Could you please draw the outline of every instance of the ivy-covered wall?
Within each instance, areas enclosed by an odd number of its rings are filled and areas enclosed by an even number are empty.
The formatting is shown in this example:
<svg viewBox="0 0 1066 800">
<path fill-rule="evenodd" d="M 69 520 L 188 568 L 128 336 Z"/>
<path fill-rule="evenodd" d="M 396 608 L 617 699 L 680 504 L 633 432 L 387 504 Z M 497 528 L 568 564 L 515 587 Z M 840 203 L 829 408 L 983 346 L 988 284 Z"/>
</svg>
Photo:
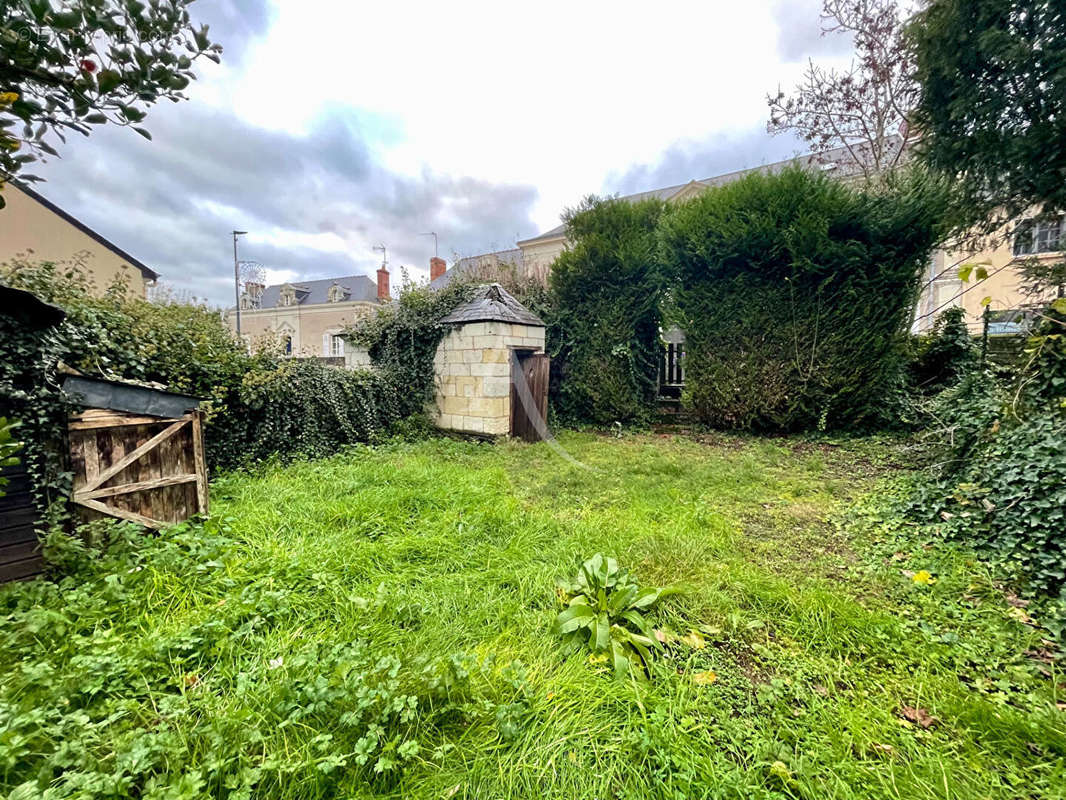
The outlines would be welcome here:
<svg viewBox="0 0 1066 800">
<path fill-rule="evenodd" d="M 94 376 L 160 382 L 173 391 L 205 398 L 205 442 L 210 470 L 232 469 L 275 454 L 284 458 L 327 455 L 348 444 L 372 441 L 414 410 L 404 386 L 391 382 L 396 373 L 341 370 L 307 360 L 289 360 L 269 351 L 252 354 L 222 325 L 217 311 L 202 306 L 171 302 L 147 302 L 116 285 L 98 297 L 80 264 L 19 260 L 0 266 L 0 280 L 65 308 L 67 319 L 49 332 L 30 331 L 0 313 L 0 414 L 18 420 L 26 448 L 22 456 L 33 477 L 39 507 L 59 516 L 70 488 L 62 451 L 68 408 L 55 373 L 60 362 Z"/>
</svg>

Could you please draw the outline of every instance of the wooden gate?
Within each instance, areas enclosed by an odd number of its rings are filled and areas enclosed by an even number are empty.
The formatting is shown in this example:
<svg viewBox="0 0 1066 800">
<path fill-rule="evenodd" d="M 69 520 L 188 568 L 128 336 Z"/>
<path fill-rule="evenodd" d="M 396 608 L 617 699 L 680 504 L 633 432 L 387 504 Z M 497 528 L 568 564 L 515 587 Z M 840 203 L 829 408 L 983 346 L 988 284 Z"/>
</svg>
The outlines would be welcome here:
<svg viewBox="0 0 1066 800">
<path fill-rule="evenodd" d="M 112 410 L 90 409 L 71 417 L 68 427 L 73 475 L 74 502 L 81 507 L 85 517 L 94 518 L 103 515 L 134 522 L 154 529 L 185 520 L 194 514 L 208 512 L 207 478 L 202 435 L 202 412 L 194 411 L 175 418 L 147 416 Z"/>
<path fill-rule="evenodd" d="M 674 399 L 679 399 L 685 383 L 684 366 L 684 343 L 664 343 L 661 347 L 659 361 L 659 398 Z"/>
<path fill-rule="evenodd" d="M 545 353 L 531 353 L 521 354 L 516 352 L 512 358 L 511 415 L 510 430 L 511 435 L 531 442 L 540 441 L 548 431 L 546 423 L 550 359 Z"/>
</svg>

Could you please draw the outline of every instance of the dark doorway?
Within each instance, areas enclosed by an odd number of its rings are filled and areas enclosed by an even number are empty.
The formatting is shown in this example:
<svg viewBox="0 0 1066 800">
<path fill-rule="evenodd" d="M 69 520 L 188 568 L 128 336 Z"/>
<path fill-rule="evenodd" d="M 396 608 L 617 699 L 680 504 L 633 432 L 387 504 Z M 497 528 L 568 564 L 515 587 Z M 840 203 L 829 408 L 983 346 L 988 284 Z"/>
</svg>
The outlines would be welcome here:
<svg viewBox="0 0 1066 800">
<path fill-rule="evenodd" d="M 512 436 L 531 442 L 542 440 L 547 431 L 546 422 L 550 359 L 546 354 L 515 350 L 512 359 L 511 414 L 510 432 Z"/>
</svg>

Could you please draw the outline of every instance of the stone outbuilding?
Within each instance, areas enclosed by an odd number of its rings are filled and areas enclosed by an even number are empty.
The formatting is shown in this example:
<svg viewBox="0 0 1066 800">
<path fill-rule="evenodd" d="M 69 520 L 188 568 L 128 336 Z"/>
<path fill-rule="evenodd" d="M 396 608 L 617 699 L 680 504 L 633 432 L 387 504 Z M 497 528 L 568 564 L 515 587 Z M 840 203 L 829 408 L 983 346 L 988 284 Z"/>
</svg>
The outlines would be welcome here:
<svg viewBox="0 0 1066 800">
<path fill-rule="evenodd" d="M 487 435 L 506 435 L 512 432 L 512 365 L 536 354 L 544 354 L 545 324 L 497 283 L 480 287 L 474 298 L 460 306 L 441 321 L 454 327 L 438 345 L 434 360 L 436 397 L 434 420 L 438 427 L 458 432 Z"/>
</svg>

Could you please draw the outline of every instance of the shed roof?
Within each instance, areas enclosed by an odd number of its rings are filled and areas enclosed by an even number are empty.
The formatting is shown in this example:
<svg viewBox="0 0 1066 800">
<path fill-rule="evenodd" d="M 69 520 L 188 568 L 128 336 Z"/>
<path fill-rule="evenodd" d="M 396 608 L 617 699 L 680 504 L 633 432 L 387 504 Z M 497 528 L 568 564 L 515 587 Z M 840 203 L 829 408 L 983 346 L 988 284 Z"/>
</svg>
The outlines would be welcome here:
<svg viewBox="0 0 1066 800">
<path fill-rule="evenodd" d="M 166 418 L 180 417 L 188 411 L 199 407 L 200 398 L 166 391 L 130 381 L 113 380 L 70 373 L 63 378 L 62 389 L 66 396 L 83 407 L 109 409 Z"/>
<path fill-rule="evenodd" d="M 444 323 L 463 324 L 484 321 L 496 321 L 534 326 L 545 327 L 544 323 L 497 283 L 480 286 L 471 300 L 461 305 L 440 321 Z"/>
<path fill-rule="evenodd" d="M 47 303 L 30 292 L 13 288 L 0 283 L 0 313 L 7 315 L 31 329 L 36 330 L 47 328 L 58 324 L 66 317 L 66 312 L 60 307 Z"/>
</svg>

